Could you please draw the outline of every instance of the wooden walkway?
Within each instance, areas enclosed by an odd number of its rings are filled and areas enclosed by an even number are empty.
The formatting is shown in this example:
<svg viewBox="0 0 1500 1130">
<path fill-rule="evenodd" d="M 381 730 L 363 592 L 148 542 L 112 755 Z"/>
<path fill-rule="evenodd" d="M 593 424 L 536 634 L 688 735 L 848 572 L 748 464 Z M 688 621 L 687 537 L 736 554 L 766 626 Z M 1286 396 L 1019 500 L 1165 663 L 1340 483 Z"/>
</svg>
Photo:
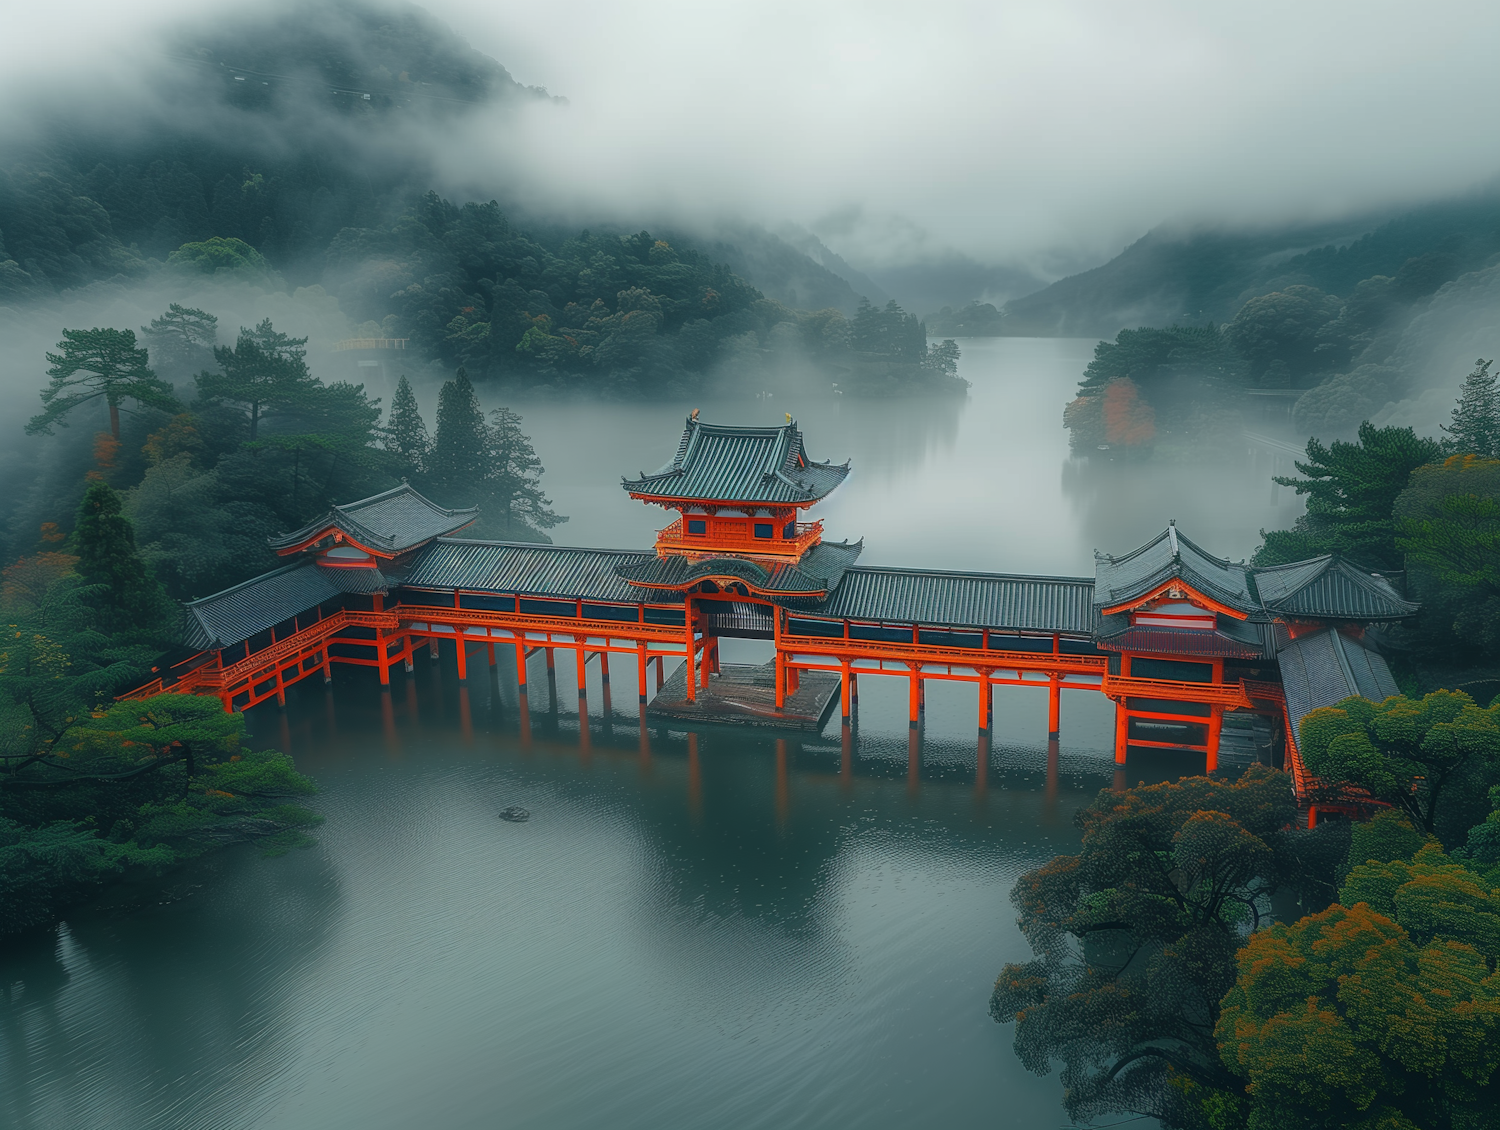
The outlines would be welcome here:
<svg viewBox="0 0 1500 1130">
<path fill-rule="evenodd" d="M 837 676 L 814 672 L 802 672 L 797 691 L 786 695 L 783 708 L 776 707 L 776 670 L 774 662 L 758 666 L 724 664 L 719 673 L 713 674 L 707 686 L 698 688 L 694 701 L 686 698 L 685 664 L 680 665 L 668 678 L 647 709 L 647 716 L 703 723 L 710 722 L 817 731 L 821 729 L 839 696 L 840 681 Z"/>
</svg>

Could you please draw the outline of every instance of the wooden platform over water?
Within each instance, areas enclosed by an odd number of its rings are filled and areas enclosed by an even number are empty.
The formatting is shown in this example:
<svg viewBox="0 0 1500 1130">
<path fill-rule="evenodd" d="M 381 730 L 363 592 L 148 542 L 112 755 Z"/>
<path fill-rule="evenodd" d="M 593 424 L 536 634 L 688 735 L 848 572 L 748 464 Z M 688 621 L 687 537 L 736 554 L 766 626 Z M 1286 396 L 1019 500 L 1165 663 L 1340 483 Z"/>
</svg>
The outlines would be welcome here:
<svg viewBox="0 0 1500 1130">
<path fill-rule="evenodd" d="M 694 702 L 686 701 L 685 664 L 673 672 L 647 708 L 647 717 L 819 731 L 839 699 L 840 680 L 837 676 L 807 671 L 802 672 L 798 692 L 787 697 L 781 711 L 775 707 L 774 663 L 758 666 L 724 664 L 720 673 L 712 676 L 708 688 L 699 687 Z"/>
</svg>

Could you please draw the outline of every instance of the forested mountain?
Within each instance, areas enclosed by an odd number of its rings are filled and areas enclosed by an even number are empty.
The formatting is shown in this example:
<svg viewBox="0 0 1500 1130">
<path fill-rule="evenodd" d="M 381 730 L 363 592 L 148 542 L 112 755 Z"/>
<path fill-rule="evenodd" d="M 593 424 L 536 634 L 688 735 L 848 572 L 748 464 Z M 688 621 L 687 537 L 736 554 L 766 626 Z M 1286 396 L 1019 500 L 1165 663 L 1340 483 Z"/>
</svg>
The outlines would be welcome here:
<svg viewBox="0 0 1500 1130">
<path fill-rule="evenodd" d="M 1395 215 L 1370 215 L 1339 222 L 1240 232 L 1223 230 L 1153 230 L 1103 266 L 1066 278 L 1005 306 L 1009 334 L 1110 337 L 1120 330 L 1147 325 L 1200 325 L 1230 321 L 1249 298 L 1301 284 L 1346 298 L 1359 281 L 1378 275 L 1394 277 L 1409 260 L 1429 255 L 1422 268 L 1440 284 L 1479 267 L 1500 249 L 1500 195 L 1489 194 L 1427 206 Z"/>
<path fill-rule="evenodd" d="M 688 393 L 710 380 L 732 383 L 759 369 L 819 371 L 823 387 L 886 392 L 963 388 L 939 368 L 883 365 L 874 381 L 853 340 L 851 322 L 866 295 L 844 277 L 760 226 L 738 224 L 703 233 L 650 231 L 610 218 L 583 231 L 550 221 L 514 220 L 496 201 L 453 202 L 437 191 L 437 154 L 465 144 L 465 131 L 552 96 L 517 83 L 498 62 L 474 51 L 453 31 L 414 7 L 384 8 L 353 0 L 336 1 L 184 30 L 165 47 L 146 85 L 115 109 L 55 107 L 30 137 L 10 145 L 0 175 L 0 303 L 44 298 L 106 279 L 143 279 L 165 269 L 227 274 L 278 289 L 322 285 L 366 336 L 407 339 L 419 358 L 468 369 L 474 379 L 532 389 L 584 389 L 619 396 Z"/>
</svg>

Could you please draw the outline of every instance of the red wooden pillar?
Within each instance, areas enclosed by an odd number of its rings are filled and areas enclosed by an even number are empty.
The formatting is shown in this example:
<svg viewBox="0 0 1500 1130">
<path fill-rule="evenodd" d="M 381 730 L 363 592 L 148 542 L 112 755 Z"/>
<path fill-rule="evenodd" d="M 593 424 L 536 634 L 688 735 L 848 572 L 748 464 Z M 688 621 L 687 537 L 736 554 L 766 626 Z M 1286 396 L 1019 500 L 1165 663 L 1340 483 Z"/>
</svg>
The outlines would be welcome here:
<svg viewBox="0 0 1500 1130">
<path fill-rule="evenodd" d="M 461 627 L 457 629 L 456 641 L 457 664 L 459 681 L 466 681 L 467 675 L 466 648 L 467 644 Z"/>
<path fill-rule="evenodd" d="M 714 653 L 716 648 L 716 638 L 705 636 L 703 644 L 700 667 L 701 686 L 706 690 L 710 683 L 710 677 L 715 667 Z"/>
<path fill-rule="evenodd" d="M 647 702 L 647 669 L 649 662 L 646 655 L 646 644 L 642 641 L 638 641 L 637 647 L 638 667 L 637 687 L 638 691 L 638 701 L 641 705 Z"/>
<path fill-rule="evenodd" d="M 841 668 L 841 701 L 842 725 L 849 726 L 851 718 L 851 705 L 850 682 L 851 676 L 850 663 L 847 659 L 842 661 Z"/>
<path fill-rule="evenodd" d="M 918 728 L 921 706 L 921 681 L 918 674 L 917 667 L 913 664 L 909 678 L 909 728 L 914 729 Z"/>
<path fill-rule="evenodd" d="M 429 652 L 430 660 L 434 662 L 438 661 L 440 657 L 440 651 L 439 640 L 435 635 L 429 639 Z"/>
<path fill-rule="evenodd" d="M 414 670 L 413 658 L 414 650 L 414 638 L 409 632 L 405 637 L 402 655 L 405 672 L 409 674 Z"/>
<path fill-rule="evenodd" d="M 582 641 L 578 640 L 575 647 L 576 668 L 578 688 L 578 695 L 580 702 L 580 715 L 586 717 L 586 670 L 587 654 Z"/>
<path fill-rule="evenodd" d="M 1206 772 L 1214 772 L 1217 768 L 1220 739 L 1222 730 L 1223 706 L 1215 704 L 1211 708 L 1208 728 L 1206 758 Z"/>
<path fill-rule="evenodd" d="M 658 655 L 655 660 L 656 671 L 655 680 L 655 688 L 657 692 L 661 691 L 664 685 L 664 657 Z"/>
<path fill-rule="evenodd" d="M 323 647 L 323 655 L 322 666 L 324 681 L 325 685 L 331 684 L 331 668 L 330 645 L 326 640 Z"/>
<path fill-rule="evenodd" d="M 388 638 L 378 626 L 375 630 L 377 634 L 376 654 L 380 686 L 389 686 L 389 665 Z"/>
<path fill-rule="evenodd" d="M 1116 700 L 1115 750 L 1115 761 L 1117 765 L 1124 765 L 1126 761 L 1128 738 L 1128 714 L 1126 705 L 1123 700 Z"/>
<path fill-rule="evenodd" d="M 1050 676 L 1049 685 L 1049 741 L 1058 741 L 1060 737 L 1060 697 L 1061 675 L 1054 673 Z"/>
<path fill-rule="evenodd" d="M 551 647 L 544 648 L 546 661 L 546 668 L 549 676 L 555 675 L 555 662 L 554 649 Z"/>
<path fill-rule="evenodd" d="M 600 663 L 602 684 L 608 688 L 610 681 L 609 658 L 608 651 L 600 651 Z"/>
<path fill-rule="evenodd" d="M 982 668 L 979 672 L 978 715 L 978 731 L 982 734 L 987 733 L 989 728 L 990 700 L 992 691 L 990 680 L 991 671 Z"/>
<path fill-rule="evenodd" d="M 526 649 L 524 639 L 518 638 L 515 643 L 518 690 L 521 696 L 525 697 L 527 690 L 527 664 Z"/>
<path fill-rule="evenodd" d="M 850 690 L 851 704 L 857 706 L 859 701 L 858 696 L 858 691 L 857 674 L 851 671 L 850 676 Z"/>
<path fill-rule="evenodd" d="M 496 667 L 496 651 L 494 642 L 486 642 L 488 666 L 492 668 Z"/>
</svg>

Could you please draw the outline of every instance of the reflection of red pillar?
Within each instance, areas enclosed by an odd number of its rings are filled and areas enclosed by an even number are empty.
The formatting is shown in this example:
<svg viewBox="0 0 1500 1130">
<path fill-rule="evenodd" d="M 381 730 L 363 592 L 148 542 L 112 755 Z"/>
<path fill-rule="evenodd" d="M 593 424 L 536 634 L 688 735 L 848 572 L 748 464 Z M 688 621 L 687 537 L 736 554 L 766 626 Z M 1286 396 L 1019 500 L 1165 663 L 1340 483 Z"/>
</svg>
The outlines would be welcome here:
<svg viewBox="0 0 1500 1130">
<path fill-rule="evenodd" d="M 1206 772 L 1214 772 L 1217 768 L 1220 739 L 1222 730 L 1223 705 L 1212 705 L 1211 709 L 1208 728 L 1206 760 Z"/>
<path fill-rule="evenodd" d="M 977 795 L 983 795 L 987 789 L 987 777 L 989 765 L 990 747 L 990 735 L 987 729 L 981 729 L 979 733 L 976 763 L 975 790 Z"/>
<path fill-rule="evenodd" d="M 1114 792 L 1123 792 L 1126 788 L 1125 768 L 1121 765 L 1116 767 L 1113 775 L 1112 788 Z"/>
<path fill-rule="evenodd" d="M 1047 755 L 1047 769 L 1045 799 L 1049 806 L 1056 804 L 1058 791 L 1059 775 L 1059 753 L 1060 747 L 1058 741 L 1049 741 Z"/>
<path fill-rule="evenodd" d="M 522 749 L 529 748 L 531 741 L 531 726 L 529 712 L 529 700 L 523 685 L 518 704 L 520 738 Z"/>
<path fill-rule="evenodd" d="M 685 597 L 684 609 L 686 650 L 685 683 L 686 701 L 690 703 L 696 701 L 696 664 L 697 660 L 691 597 Z"/>
<path fill-rule="evenodd" d="M 841 727 L 841 782 L 846 788 L 852 784 L 852 729 L 847 721 Z"/>
<path fill-rule="evenodd" d="M 467 686 L 460 686 L 459 691 L 459 704 L 461 736 L 465 744 L 470 744 L 473 740 L 473 732 L 471 706 Z"/>
<path fill-rule="evenodd" d="M 646 717 L 642 713 L 639 726 L 639 751 L 640 765 L 643 772 L 649 770 L 651 761 L 651 753 L 649 733 Z"/>
<path fill-rule="evenodd" d="M 776 807 L 778 823 L 785 824 L 789 815 L 789 777 L 787 743 L 785 738 L 777 738 L 776 743 Z"/>
<path fill-rule="evenodd" d="M 392 697 L 387 691 L 380 694 L 381 706 L 382 731 L 388 751 L 393 754 L 399 752 L 399 745 L 396 733 Z"/>
<path fill-rule="evenodd" d="M 1060 696 L 1061 676 L 1055 673 L 1050 676 L 1049 695 L 1049 741 L 1058 741 L 1060 737 Z"/>
<path fill-rule="evenodd" d="M 920 775 L 921 747 L 921 731 L 914 721 L 909 728 L 908 743 L 908 791 L 915 793 L 919 787 Z"/>
<path fill-rule="evenodd" d="M 1126 763 L 1128 739 L 1128 714 L 1126 706 L 1123 700 L 1116 700 L 1115 750 L 1115 763 L 1122 766 Z"/>
</svg>

